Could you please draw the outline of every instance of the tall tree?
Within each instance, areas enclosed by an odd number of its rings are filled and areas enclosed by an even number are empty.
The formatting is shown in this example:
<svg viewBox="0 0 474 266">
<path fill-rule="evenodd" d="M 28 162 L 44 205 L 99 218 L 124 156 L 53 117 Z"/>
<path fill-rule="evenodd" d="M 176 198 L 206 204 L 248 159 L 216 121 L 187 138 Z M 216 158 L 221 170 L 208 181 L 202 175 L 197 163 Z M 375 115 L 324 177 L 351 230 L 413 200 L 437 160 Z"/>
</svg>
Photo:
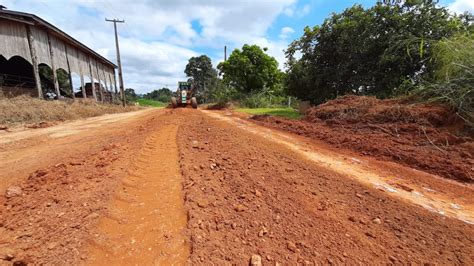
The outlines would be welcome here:
<svg viewBox="0 0 474 266">
<path fill-rule="evenodd" d="M 134 89 L 130 88 L 128 88 L 124 90 L 126 102 L 132 102 L 136 101 L 137 97 L 137 95 Z"/>
<path fill-rule="evenodd" d="M 200 93 L 204 91 L 207 86 L 212 86 L 213 82 L 217 79 L 217 71 L 213 68 L 211 59 L 207 55 L 202 55 L 198 57 L 194 57 L 190 58 L 184 72 L 187 76 L 187 77 L 191 78 L 197 88 Z"/>
<path fill-rule="evenodd" d="M 256 45 L 249 45 L 245 44 L 242 48 L 242 50 L 236 49 L 232 52 L 227 61 L 220 63 L 218 66 L 219 71 L 223 74 L 223 79 L 224 83 L 241 91 L 246 92 L 258 91 L 267 88 L 273 88 L 281 81 L 282 75 L 281 71 L 278 68 L 278 63 L 274 57 L 272 57 L 265 53 L 266 49 L 262 49 Z"/>
<path fill-rule="evenodd" d="M 307 27 L 302 37 L 291 44 L 286 52 L 288 75 L 286 81 L 288 91 L 295 96 L 318 103 L 345 93 L 370 94 L 386 97 L 396 93 L 399 86 L 405 83 L 415 83 L 419 81 L 421 76 L 432 71 L 430 64 L 433 44 L 442 38 L 451 36 L 456 33 L 468 30 L 466 24 L 458 17 L 449 13 L 447 9 L 437 5 L 437 1 L 429 0 L 408 0 L 406 1 L 380 1 L 373 7 L 365 10 L 361 5 L 356 5 L 326 19 L 322 25 L 311 28 Z M 295 54 L 301 54 L 301 58 L 297 59 Z"/>
</svg>

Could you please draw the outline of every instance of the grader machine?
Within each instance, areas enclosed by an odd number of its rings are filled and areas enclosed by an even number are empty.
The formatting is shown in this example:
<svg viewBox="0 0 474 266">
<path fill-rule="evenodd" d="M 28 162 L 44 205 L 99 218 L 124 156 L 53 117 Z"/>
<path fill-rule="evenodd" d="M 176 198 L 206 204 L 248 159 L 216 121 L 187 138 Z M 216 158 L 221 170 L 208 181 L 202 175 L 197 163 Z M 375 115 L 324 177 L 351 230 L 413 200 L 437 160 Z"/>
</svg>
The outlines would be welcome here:
<svg viewBox="0 0 474 266">
<path fill-rule="evenodd" d="M 198 106 L 196 97 L 194 97 L 195 91 L 196 93 L 196 88 L 192 83 L 188 82 L 179 82 L 178 84 L 178 88 L 176 93 L 176 97 L 172 97 L 171 100 L 171 107 L 174 108 L 192 106 L 192 108 L 197 109 Z"/>
</svg>

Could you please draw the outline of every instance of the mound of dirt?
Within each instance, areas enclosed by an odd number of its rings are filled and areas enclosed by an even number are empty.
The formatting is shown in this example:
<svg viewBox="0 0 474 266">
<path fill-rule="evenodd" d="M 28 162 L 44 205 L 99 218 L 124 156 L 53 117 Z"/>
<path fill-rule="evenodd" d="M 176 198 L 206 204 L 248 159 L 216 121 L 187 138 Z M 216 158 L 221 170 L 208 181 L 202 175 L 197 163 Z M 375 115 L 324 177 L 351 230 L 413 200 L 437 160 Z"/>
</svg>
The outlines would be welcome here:
<svg viewBox="0 0 474 266">
<path fill-rule="evenodd" d="M 387 100 L 380 100 L 373 97 L 349 95 L 347 95 L 318 106 L 309 109 L 305 117 L 308 121 L 312 122 L 320 120 L 330 121 L 336 123 L 374 123 L 378 124 L 387 123 L 414 123 L 429 126 L 442 126 L 459 122 L 459 118 L 445 106 L 425 104 L 418 103 L 414 104 L 407 103 L 400 100 L 393 99 Z"/>
<path fill-rule="evenodd" d="M 344 96 L 308 110 L 303 120 L 291 120 L 270 116 L 252 116 L 253 120 L 265 125 L 281 129 L 312 138 L 323 140 L 338 148 L 345 148 L 385 160 L 390 160 L 444 177 L 464 182 L 474 182 L 474 176 L 473 172 L 474 158 L 472 153 L 474 149 L 473 134 L 456 115 L 444 106 L 406 102 L 394 99 L 388 100 L 380 100 L 372 97 L 350 96 Z"/>
</svg>

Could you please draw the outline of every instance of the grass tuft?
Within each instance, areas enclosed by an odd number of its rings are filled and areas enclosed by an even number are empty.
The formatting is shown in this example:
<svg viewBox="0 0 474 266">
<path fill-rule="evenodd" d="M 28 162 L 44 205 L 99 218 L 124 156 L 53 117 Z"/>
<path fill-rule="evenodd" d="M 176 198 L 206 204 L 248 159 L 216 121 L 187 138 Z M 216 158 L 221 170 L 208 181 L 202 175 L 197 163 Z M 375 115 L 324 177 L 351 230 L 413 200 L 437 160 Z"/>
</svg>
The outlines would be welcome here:
<svg viewBox="0 0 474 266">
<path fill-rule="evenodd" d="M 302 115 L 292 108 L 278 107 L 274 107 L 276 108 L 240 108 L 236 109 L 236 111 L 256 115 L 270 115 L 283 117 L 291 119 L 299 119 L 303 116 Z"/>
<path fill-rule="evenodd" d="M 0 98 L 0 125 L 8 125 L 8 126 L 27 123 L 34 123 L 54 121 L 62 121 L 71 120 L 108 114 L 140 110 L 138 106 L 129 106 L 123 107 L 120 105 L 110 104 L 106 103 L 102 104 L 89 99 L 78 99 L 74 102 L 66 101 L 51 101 L 43 100 L 26 96 L 19 96 L 21 97 L 9 98 Z"/>
</svg>

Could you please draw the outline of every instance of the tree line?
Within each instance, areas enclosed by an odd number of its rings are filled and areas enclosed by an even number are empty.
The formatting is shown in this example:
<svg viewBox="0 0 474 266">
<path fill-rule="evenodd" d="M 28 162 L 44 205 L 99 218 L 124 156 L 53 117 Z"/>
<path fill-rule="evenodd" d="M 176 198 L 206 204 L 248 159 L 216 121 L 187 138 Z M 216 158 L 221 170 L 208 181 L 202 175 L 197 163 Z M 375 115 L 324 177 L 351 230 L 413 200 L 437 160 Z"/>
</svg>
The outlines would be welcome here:
<svg viewBox="0 0 474 266">
<path fill-rule="evenodd" d="M 468 121 L 473 121 L 474 91 L 474 52 L 473 17 L 471 13 L 454 14 L 434 0 L 407 0 L 403 1 L 383 0 L 368 8 L 357 4 L 339 13 L 334 13 L 321 24 L 305 28 L 302 36 L 290 44 L 285 52 L 286 58 L 285 71 L 279 70 L 277 60 L 267 54 L 267 49 L 254 45 L 245 44 L 242 48 L 233 50 L 227 61 L 221 62 L 214 69 L 211 59 L 206 55 L 190 58 L 184 72 L 198 89 L 198 99 L 202 102 L 224 102 L 234 100 L 250 107 L 263 107 L 284 102 L 288 96 L 318 104 L 345 94 L 372 95 L 383 98 L 405 95 L 414 95 L 425 100 L 429 99 L 447 103 L 458 110 Z M 158 98 L 159 92 L 153 92 L 153 98 Z"/>
<path fill-rule="evenodd" d="M 292 96 L 318 104 L 345 94 L 372 95 L 383 98 L 409 94 L 447 103 L 464 113 L 472 122 L 474 57 L 473 17 L 471 13 L 454 14 L 434 0 L 417 0 L 395 1 L 386 0 L 377 2 L 373 7 L 365 8 L 360 5 L 355 5 L 339 13 L 334 13 L 320 25 L 305 28 L 302 36 L 291 43 L 285 52 L 286 57 L 285 72 L 279 71 L 277 61 L 266 53 L 266 49 L 253 45 L 246 45 L 233 51 L 227 61 L 221 63 L 214 70 L 210 58 L 204 55 L 190 59 L 185 71 L 188 77 L 198 84 L 201 97 L 208 101 L 236 99 L 247 104 L 251 98 L 259 105 L 259 98 L 272 96 L 276 99 Z"/>
</svg>

